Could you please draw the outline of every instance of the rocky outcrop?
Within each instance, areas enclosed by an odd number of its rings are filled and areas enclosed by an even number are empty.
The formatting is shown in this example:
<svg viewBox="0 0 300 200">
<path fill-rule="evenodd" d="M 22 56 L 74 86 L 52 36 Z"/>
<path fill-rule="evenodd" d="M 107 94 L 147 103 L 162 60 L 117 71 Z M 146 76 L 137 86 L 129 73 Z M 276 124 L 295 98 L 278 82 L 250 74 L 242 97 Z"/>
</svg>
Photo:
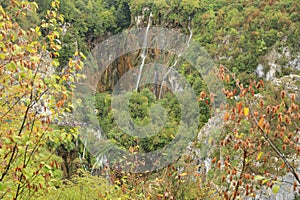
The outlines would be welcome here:
<svg viewBox="0 0 300 200">
<path fill-rule="evenodd" d="M 300 75 L 290 74 L 291 75 L 284 76 L 280 78 L 273 78 L 275 79 L 271 82 L 275 83 L 273 84 L 279 87 L 283 87 L 286 90 L 290 92 L 299 92 L 300 90 Z"/>
<path fill-rule="evenodd" d="M 271 81 L 280 75 L 287 75 L 290 73 L 297 73 L 297 71 L 300 71 L 300 53 L 299 51 L 296 55 L 292 55 L 290 48 L 286 47 L 283 47 L 281 54 L 277 49 L 273 48 L 268 54 L 264 56 L 263 60 L 265 61 L 265 64 L 259 64 L 257 67 L 256 72 L 259 78 L 260 77 L 265 77 L 267 81 Z"/>
</svg>

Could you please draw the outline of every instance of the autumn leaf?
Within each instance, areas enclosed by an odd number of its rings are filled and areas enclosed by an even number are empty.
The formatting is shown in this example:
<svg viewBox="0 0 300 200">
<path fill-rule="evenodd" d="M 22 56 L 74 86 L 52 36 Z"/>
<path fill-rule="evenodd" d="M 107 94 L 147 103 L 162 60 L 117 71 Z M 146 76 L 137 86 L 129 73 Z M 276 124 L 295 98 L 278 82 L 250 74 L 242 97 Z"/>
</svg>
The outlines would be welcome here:
<svg viewBox="0 0 300 200">
<path fill-rule="evenodd" d="M 249 108 L 247 107 L 245 108 L 244 109 L 244 115 L 247 116 L 249 115 Z"/>
<path fill-rule="evenodd" d="M 258 125 L 262 130 L 264 126 L 264 119 L 265 118 L 261 117 L 258 123 Z"/>
<path fill-rule="evenodd" d="M 59 108 L 63 107 L 64 103 L 64 100 L 61 100 L 57 102 L 56 106 Z"/>
<path fill-rule="evenodd" d="M 256 160 L 260 160 L 260 159 L 263 154 L 263 152 L 259 152 L 259 154 L 257 156 Z"/>
<path fill-rule="evenodd" d="M 238 114 L 239 113 L 240 113 L 242 109 L 243 104 L 241 103 L 243 102 L 241 102 L 237 103 Z"/>
<path fill-rule="evenodd" d="M 179 175 L 183 177 L 187 175 L 187 172 L 184 172 Z"/>
<path fill-rule="evenodd" d="M 226 76 L 226 82 L 229 83 L 230 83 L 230 75 L 228 73 Z"/>
<path fill-rule="evenodd" d="M 229 113 L 227 111 L 224 116 L 224 120 L 225 122 L 229 120 Z"/>
</svg>

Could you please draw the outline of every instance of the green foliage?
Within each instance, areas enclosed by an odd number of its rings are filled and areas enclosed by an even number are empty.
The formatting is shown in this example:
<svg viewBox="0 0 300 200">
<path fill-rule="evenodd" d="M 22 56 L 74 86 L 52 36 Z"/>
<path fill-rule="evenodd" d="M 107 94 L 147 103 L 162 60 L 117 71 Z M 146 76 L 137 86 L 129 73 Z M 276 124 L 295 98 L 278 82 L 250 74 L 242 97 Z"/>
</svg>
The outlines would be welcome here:
<svg viewBox="0 0 300 200">
<path fill-rule="evenodd" d="M 103 5 L 102 0 L 89 0 L 87 3 L 83 1 L 77 1 L 73 2 L 69 0 L 62 0 L 60 12 L 64 14 L 65 18 L 65 22 L 64 25 L 66 30 L 62 37 L 63 49 L 60 51 L 61 55 L 61 61 L 63 65 L 66 61 L 66 59 L 72 55 L 77 51 L 80 51 L 86 54 L 93 44 L 95 40 L 104 36 L 108 32 L 113 32 L 116 27 L 115 17 L 113 9 L 106 9 Z"/>
<path fill-rule="evenodd" d="M 113 10 L 115 18 L 116 18 L 116 30 L 114 30 L 118 32 L 121 31 L 126 28 L 128 28 L 131 22 L 131 12 L 129 6 L 129 0 L 112 0 L 104 3 L 106 8 L 108 9 L 109 8 Z"/>
<path fill-rule="evenodd" d="M 35 195 L 35 199 L 42 200 L 47 196 L 47 199 L 68 199 L 79 200 L 102 199 L 129 199 L 129 195 L 123 194 L 118 186 L 111 186 L 106 179 L 99 177 L 92 176 L 81 169 L 77 171 L 77 172 L 70 180 L 66 180 L 55 188 L 51 188 L 46 194 L 40 192 Z"/>
<path fill-rule="evenodd" d="M 96 96 L 96 107 L 98 111 L 99 122 L 107 137 L 127 149 L 138 146 L 139 150 L 142 152 L 147 152 L 159 149 L 163 147 L 170 142 L 176 133 L 176 131 L 181 115 L 179 103 L 173 95 L 167 95 L 167 97 L 157 102 L 155 100 L 156 98 L 149 89 L 145 88 L 140 93 L 136 92 L 126 94 L 125 99 L 129 99 L 128 110 L 130 116 L 126 116 L 127 111 L 119 111 L 115 114 L 111 106 L 112 97 L 106 93 L 101 93 Z M 143 127 L 144 126 L 150 126 L 146 128 L 155 132 L 154 136 L 144 138 L 140 138 L 129 135 L 128 132 L 130 129 L 134 128 L 133 124 Z M 113 118 L 117 113 L 119 124 L 125 124 L 128 118 L 129 117 L 133 120 L 123 131 L 116 123 Z M 123 101 L 119 101 L 117 97 L 115 97 L 115 105 L 118 106 L 127 105 L 127 103 Z M 160 105 L 165 109 L 167 120 L 164 116 L 157 114 L 161 111 Z M 140 132 L 144 137 L 147 133 Z M 154 116 L 151 121 L 150 115 Z M 152 109 L 152 113 L 150 113 L 150 109 Z M 160 130 L 158 129 L 164 127 Z M 148 125 L 152 123 L 152 125 Z"/>
</svg>

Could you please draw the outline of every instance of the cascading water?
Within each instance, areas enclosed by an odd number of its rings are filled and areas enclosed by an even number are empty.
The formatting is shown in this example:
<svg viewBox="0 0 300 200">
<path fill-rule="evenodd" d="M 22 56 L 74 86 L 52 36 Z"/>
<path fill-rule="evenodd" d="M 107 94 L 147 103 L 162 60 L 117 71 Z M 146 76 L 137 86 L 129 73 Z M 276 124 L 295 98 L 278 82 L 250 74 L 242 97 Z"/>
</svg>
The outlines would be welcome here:
<svg viewBox="0 0 300 200">
<path fill-rule="evenodd" d="M 84 163 L 85 162 L 83 162 L 85 158 L 86 148 L 87 142 L 85 141 L 83 145 L 84 147 L 82 155 L 81 156 L 80 152 L 78 156 L 80 161 L 81 162 L 84 169 L 87 170 L 87 168 Z M 78 145 L 78 138 L 76 141 L 76 148 L 80 147 Z"/>
<path fill-rule="evenodd" d="M 150 12 L 150 14 L 147 27 L 146 30 L 143 42 L 142 55 L 141 53 L 142 62 L 139 68 L 139 73 L 137 81 L 135 90 L 137 91 L 138 90 L 141 78 L 143 69 L 145 63 L 146 55 L 147 43 L 148 33 L 151 25 L 152 17 L 152 12 Z"/>
<path fill-rule="evenodd" d="M 160 87 L 159 94 L 158 98 L 160 99 L 161 98 L 163 85 L 166 80 L 167 77 L 171 71 L 176 66 L 179 59 L 182 55 L 183 54 L 179 53 L 175 61 L 171 67 L 169 67 L 167 71 L 163 77 Z M 187 48 L 189 48 L 191 39 L 193 35 L 193 33 L 191 27 L 191 20 L 189 16 L 188 21 L 188 26 L 189 34 L 190 32 L 189 38 L 187 42 Z"/>
<path fill-rule="evenodd" d="M 189 48 L 191 39 L 192 39 L 193 33 L 191 27 L 191 20 L 189 16 L 188 27 L 188 29 L 190 33 L 189 38 L 187 44 L 187 48 Z"/>
<path fill-rule="evenodd" d="M 93 166 L 91 172 L 92 175 L 104 175 L 108 178 L 109 173 L 108 175 L 107 169 L 106 171 L 105 169 L 105 174 L 101 173 L 101 172 L 104 168 L 108 166 L 108 161 L 106 155 L 101 154 L 96 157 L 96 161 Z"/>
</svg>

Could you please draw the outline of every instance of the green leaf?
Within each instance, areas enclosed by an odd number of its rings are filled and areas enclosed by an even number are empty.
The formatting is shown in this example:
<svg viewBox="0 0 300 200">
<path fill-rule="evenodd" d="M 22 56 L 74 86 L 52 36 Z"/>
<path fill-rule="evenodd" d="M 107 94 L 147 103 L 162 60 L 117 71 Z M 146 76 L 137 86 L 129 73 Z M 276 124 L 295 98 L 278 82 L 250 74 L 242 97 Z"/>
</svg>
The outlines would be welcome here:
<svg viewBox="0 0 300 200">
<path fill-rule="evenodd" d="M 264 179 L 264 177 L 259 175 L 257 175 L 255 176 L 254 177 L 255 180 L 260 180 Z"/>
<path fill-rule="evenodd" d="M 2 182 L 0 182 L 0 191 L 4 191 L 3 190 L 4 187 Z"/>
<path fill-rule="evenodd" d="M 272 190 L 273 193 L 276 194 L 279 192 L 280 186 L 278 185 L 273 185 Z"/>
<path fill-rule="evenodd" d="M 86 56 L 81 52 L 80 51 L 80 56 L 85 60 L 86 60 Z"/>
<path fill-rule="evenodd" d="M 46 164 L 45 167 L 50 170 L 53 168 L 49 165 L 47 164 Z"/>
<path fill-rule="evenodd" d="M 22 49 L 20 46 L 16 45 L 14 45 L 15 51 L 12 52 L 12 55 L 17 55 L 21 53 Z"/>
<path fill-rule="evenodd" d="M 26 50 L 30 53 L 35 53 L 36 51 L 34 48 L 36 44 L 34 43 L 32 43 L 26 46 L 25 47 Z"/>
<path fill-rule="evenodd" d="M 30 57 L 30 61 L 31 60 L 34 62 L 39 62 L 40 58 L 37 56 L 34 56 Z"/>
<path fill-rule="evenodd" d="M 9 62 L 11 63 L 6 64 L 7 69 L 11 71 L 14 70 L 16 70 L 16 66 L 14 62 Z"/>
</svg>

